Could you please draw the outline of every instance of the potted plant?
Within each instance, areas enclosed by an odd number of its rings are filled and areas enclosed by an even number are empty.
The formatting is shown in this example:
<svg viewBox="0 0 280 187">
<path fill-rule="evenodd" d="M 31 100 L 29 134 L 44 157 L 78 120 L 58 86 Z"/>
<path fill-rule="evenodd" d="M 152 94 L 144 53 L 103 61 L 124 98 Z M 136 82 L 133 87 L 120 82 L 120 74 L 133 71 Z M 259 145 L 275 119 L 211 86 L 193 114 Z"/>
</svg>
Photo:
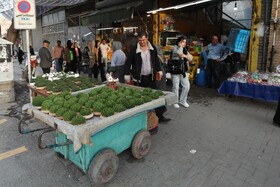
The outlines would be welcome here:
<svg viewBox="0 0 280 187">
<path fill-rule="evenodd" d="M 101 112 L 104 107 L 105 107 L 104 104 L 103 104 L 99 102 L 94 102 L 93 106 L 94 114 L 94 115 L 99 116 L 101 115 Z"/>
<path fill-rule="evenodd" d="M 73 105 L 69 108 L 73 111 L 76 112 L 80 112 L 81 108 L 82 108 L 80 104 L 78 103 L 77 103 Z"/>
<path fill-rule="evenodd" d="M 68 101 L 77 103 L 78 101 L 78 97 L 77 99 L 74 95 L 74 97 L 68 100 Z"/>
<path fill-rule="evenodd" d="M 69 95 L 65 95 L 64 99 L 65 98 L 67 100 L 69 100 L 73 98 L 77 98 L 76 97 L 70 94 Z"/>
<path fill-rule="evenodd" d="M 108 108 L 106 107 L 102 109 L 101 113 L 101 117 L 108 117 L 114 115 L 114 109 L 112 108 Z"/>
<path fill-rule="evenodd" d="M 144 99 L 142 98 L 136 98 L 132 99 L 134 100 L 136 106 L 144 104 Z"/>
<path fill-rule="evenodd" d="M 124 106 L 128 109 L 135 107 L 135 103 L 133 99 L 129 99 L 131 100 L 127 100 L 124 104 Z"/>
<path fill-rule="evenodd" d="M 115 101 L 111 100 L 109 100 L 105 103 L 106 107 L 111 107 L 111 108 L 115 105 Z"/>
<path fill-rule="evenodd" d="M 100 89 L 94 89 L 89 92 L 89 96 L 93 97 L 91 96 L 97 96 L 99 93 Z"/>
<path fill-rule="evenodd" d="M 52 93 L 53 91 L 53 94 L 57 95 L 61 93 L 62 89 L 60 85 L 56 85 L 53 89 Z"/>
<path fill-rule="evenodd" d="M 92 113 L 90 108 L 84 108 L 80 110 L 80 116 L 81 114 L 84 118 L 85 116 L 85 119 L 89 119 L 93 117 L 93 113 Z"/>
<path fill-rule="evenodd" d="M 76 112 L 72 111 L 68 111 L 64 113 L 63 116 L 62 115 L 64 121 L 69 122 L 77 115 Z"/>
<path fill-rule="evenodd" d="M 153 93 L 149 96 L 154 100 L 154 99 L 158 99 L 159 97 L 159 95 L 155 93 Z"/>
<path fill-rule="evenodd" d="M 44 113 L 49 113 L 49 110 L 53 104 L 54 103 L 50 100 L 45 100 L 44 102 L 43 100 L 41 111 Z"/>
<path fill-rule="evenodd" d="M 63 107 L 69 109 L 71 109 L 69 108 L 75 104 L 77 103 L 74 101 L 66 101 L 63 103 Z"/>
<path fill-rule="evenodd" d="M 82 106 L 84 106 L 89 100 L 89 99 L 85 97 L 81 97 L 80 99 L 79 97 L 78 103 Z"/>
<path fill-rule="evenodd" d="M 48 94 L 52 94 L 53 88 L 54 88 L 54 84 L 50 83 L 46 85 L 46 93 Z"/>
<path fill-rule="evenodd" d="M 121 98 L 121 97 L 117 99 L 116 102 L 118 104 L 123 104 L 127 101 L 126 100 L 125 98 Z"/>
<path fill-rule="evenodd" d="M 79 115 L 74 116 L 71 120 L 71 124 L 74 125 L 78 125 L 82 124 L 86 122 L 86 119 L 82 116 L 78 114 Z"/>
<path fill-rule="evenodd" d="M 68 109 L 63 107 L 59 108 L 55 113 L 57 118 L 63 120 L 63 117 L 62 117 L 64 113 L 68 111 Z"/>
<path fill-rule="evenodd" d="M 87 98 L 88 99 L 89 98 L 89 94 L 85 93 L 80 93 L 75 96 L 79 99 L 82 98 Z"/>
<path fill-rule="evenodd" d="M 157 92 L 156 90 L 154 94 L 157 94 L 159 96 L 163 96 L 164 95 L 163 91 L 161 91 L 157 90 Z"/>
<path fill-rule="evenodd" d="M 84 106 L 87 108 L 91 108 L 92 110 L 93 106 L 93 103 L 95 103 L 91 100 L 87 101 L 89 102 L 86 102 Z"/>
<path fill-rule="evenodd" d="M 116 114 L 117 113 L 122 112 L 126 110 L 126 107 L 121 104 L 117 104 L 113 106 L 113 108 Z"/>
<path fill-rule="evenodd" d="M 49 110 L 49 114 L 52 116 L 56 116 L 56 113 L 55 115 L 56 111 L 62 106 L 56 105 L 52 105 Z"/>
<path fill-rule="evenodd" d="M 42 77 L 37 77 L 35 81 L 36 90 L 37 88 L 38 90 L 41 89 L 45 89 L 46 85 L 51 81 L 49 81 L 46 79 Z"/>
<path fill-rule="evenodd" d="M 144 96 L 143 98 L 145 103 L 149 102 L 153 100 L 150 96 Z"/>
<path fill-rule="evenodd" d="M 32 104 L 35 108 L 40 109 L 41 109 L 41 107 L 44 100 L 45 102 L 46 98 L 40 95 L 36 97 L 35 97 L 32 102 Z"/>
</svg>

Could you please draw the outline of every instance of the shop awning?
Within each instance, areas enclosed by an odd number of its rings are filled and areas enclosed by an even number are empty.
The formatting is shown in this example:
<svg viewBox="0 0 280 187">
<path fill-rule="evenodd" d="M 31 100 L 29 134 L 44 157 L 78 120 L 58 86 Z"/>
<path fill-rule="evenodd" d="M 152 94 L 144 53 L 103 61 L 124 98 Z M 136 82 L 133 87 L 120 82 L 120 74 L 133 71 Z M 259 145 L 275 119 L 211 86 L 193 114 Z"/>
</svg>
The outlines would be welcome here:
<svg viewBox="0 0 280 187">
<path fill-rule="evenodd" d="M 102 10 L 98 10 L 89 15 L 82 17 L 81 21 L 83 26 L 94 24 L 105 23 L 111 23 L 115 21 L 122 21 L 126 20 L 131 19 L 133 18 L 134 8 L 142 4 L 144 2 L 140 1 L 136 1 L 138 2 L 133 2 L 122 5 L 112 7 L 112 8 Z"/>
</svg>

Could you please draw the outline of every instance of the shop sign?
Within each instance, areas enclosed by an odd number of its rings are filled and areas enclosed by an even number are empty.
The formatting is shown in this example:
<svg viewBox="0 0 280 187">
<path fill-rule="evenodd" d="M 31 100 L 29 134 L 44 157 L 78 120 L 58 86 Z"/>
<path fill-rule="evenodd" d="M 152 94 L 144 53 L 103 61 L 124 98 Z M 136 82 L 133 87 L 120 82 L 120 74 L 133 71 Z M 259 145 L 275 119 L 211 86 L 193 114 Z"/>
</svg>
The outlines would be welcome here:
<svg viewBox="0 0 280 187">
<path fill-rule="evenodd" d="M 36 11 L 35 0 L 14 0 L 14 28 L 17 29 L 36 29 Z"/>
</svg>

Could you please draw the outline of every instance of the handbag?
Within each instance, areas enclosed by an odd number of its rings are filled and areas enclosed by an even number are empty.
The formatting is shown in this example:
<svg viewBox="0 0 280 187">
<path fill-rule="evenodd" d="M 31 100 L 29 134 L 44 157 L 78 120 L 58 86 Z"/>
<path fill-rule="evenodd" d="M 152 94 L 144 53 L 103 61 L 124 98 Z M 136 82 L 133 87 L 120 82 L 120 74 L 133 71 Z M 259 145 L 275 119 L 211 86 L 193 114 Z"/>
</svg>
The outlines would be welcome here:
<svg viewBox="0 0 280 187">
<path fill-rule="evenodd" d="M 184 71 L 184 60 L 182 59 L 178 60 L 169 60 L 167 66 L 168 64 L 168 72 L 172 74 L 182 74 Z"/>
<path fill-rule="evenodd" d="M 90 64 L 89 60 L 83 60 L 82 65 L 83 66 L 89 66 Z"/>
</svg>

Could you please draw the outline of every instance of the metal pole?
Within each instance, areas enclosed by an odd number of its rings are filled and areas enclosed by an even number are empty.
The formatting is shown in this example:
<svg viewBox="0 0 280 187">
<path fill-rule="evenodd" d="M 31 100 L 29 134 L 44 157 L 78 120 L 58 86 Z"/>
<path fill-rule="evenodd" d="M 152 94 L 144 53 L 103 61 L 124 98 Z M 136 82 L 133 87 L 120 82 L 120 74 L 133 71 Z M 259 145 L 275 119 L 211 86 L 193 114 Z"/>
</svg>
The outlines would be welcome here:
<svg viewBox="0 0 280 187">
<path fill-rule="evenodd" d="M 27 57 L 28 73 L 28 77 L 29 83 L 30 85 L 32 77 L 31 74 L 31 68 L 30 57 L 30 53 L 29 44 L 30 46 L 29 41 L 29 31 L 27 28 L 26 33 L 26 41 Z M 31 104 L 32 102 L 32 91 L 33 90 L 29 89 L 30 101 Z"/>
</svg>

